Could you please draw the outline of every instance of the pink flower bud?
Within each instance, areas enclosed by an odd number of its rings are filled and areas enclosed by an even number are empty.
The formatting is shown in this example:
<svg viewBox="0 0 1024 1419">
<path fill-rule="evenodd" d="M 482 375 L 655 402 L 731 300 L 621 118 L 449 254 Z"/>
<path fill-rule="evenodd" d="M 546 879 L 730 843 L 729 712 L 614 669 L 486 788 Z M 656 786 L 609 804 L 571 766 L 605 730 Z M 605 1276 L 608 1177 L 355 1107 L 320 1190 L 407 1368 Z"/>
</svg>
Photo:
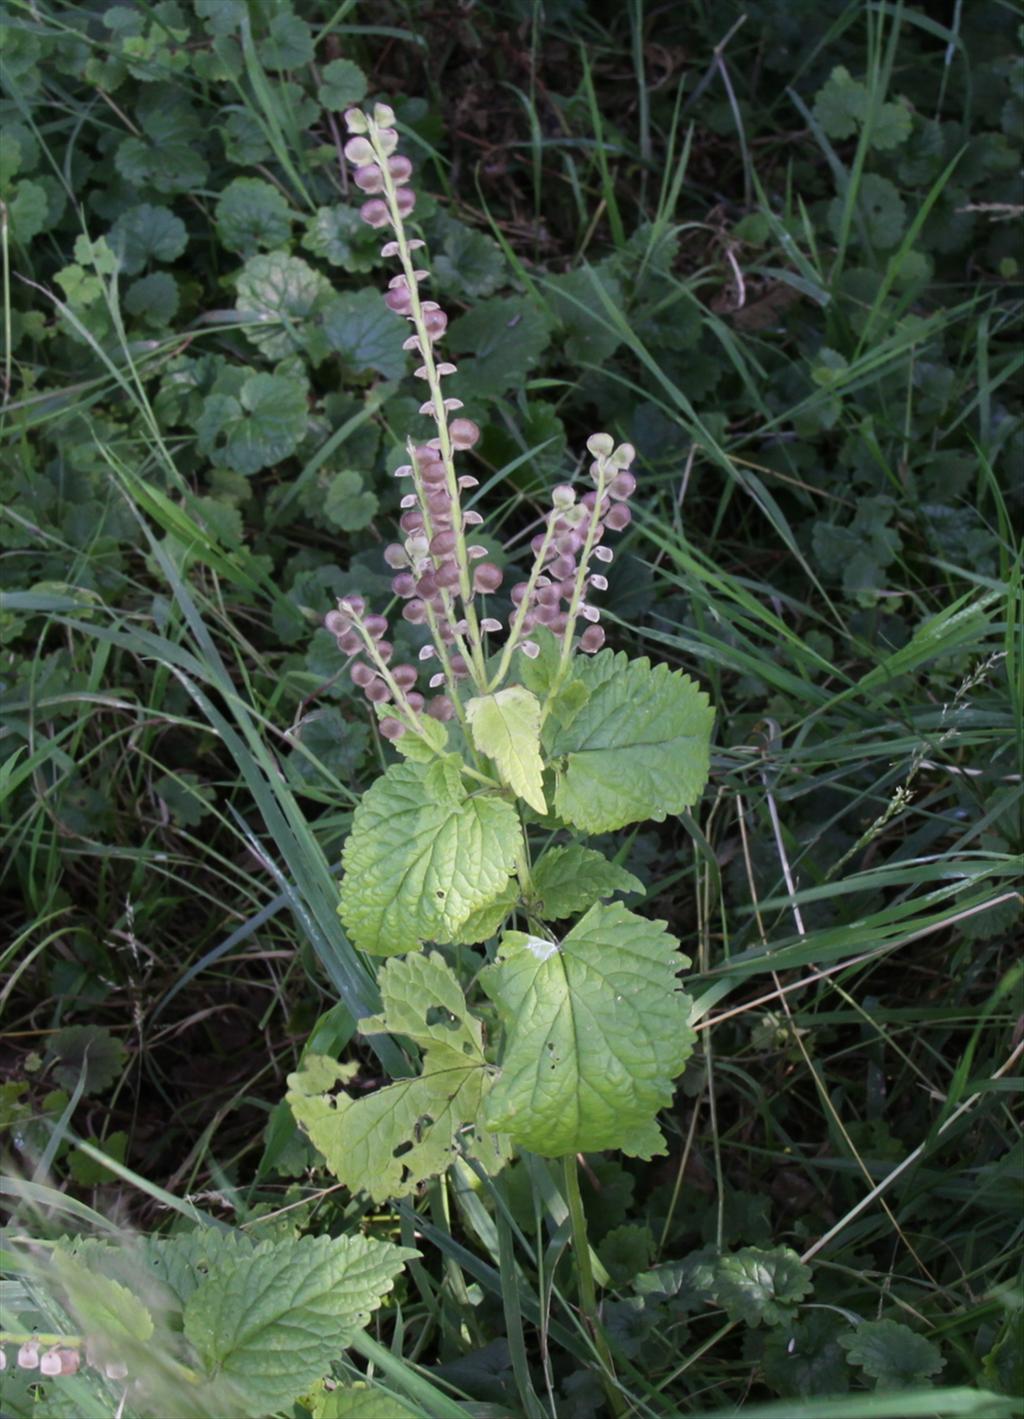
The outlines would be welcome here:
<svg viewBox="0 0 1024 1419">
<path fill-rule="evenodd" d="M 448 322 L 448 318 L 444 311 L 438 309 L 424 313 L 423 320 L 424 326 L 428 335 L 432 341 L 438 339 L 444 332 Z"/>
<path fill-rule="evenodd" d="M 561 599 L 561 593 L 559 584 L 549 584 L 542 586 L 538 586 L 536 593 L 536 599 L 539 605 L 549 607 L 557 607 Z"/>
<path fill-rule="evenodd" d="M 563 635 L 568 625 L 569 618 L 567 612 L 560 612 L 551 623 L 550 628 L 555 635 Z"/>
<path fill-rule="evenodd" d="M 474 421 L 466 418 L 457 418 L 452 421 L 449 427 L 449 432 L 453 447 L 458 450 L 467 450 L 472 448 L 478 441 L 480 437 L 480 429 Z"/>
<path fill-rule="evenodd" d="M 501 622 L 494 618 L 489 617 L 481 619 L 480 626 L 481 630 L 488 633 L 496 633 L 502 631 L 502 626 Z"/>
<path fill-rule="evenodd" d="M 400 187 L 395 194 L 395 201 L 399 214 L 403 217 L 408 216 L 416 206 L 416 193 L 412 188 Z"/>
<path fill-rule="evenodd" d="M 492 562 L 481 562 L 473 569 L 473 587 L 475 591 L 486 594 L 492 593 L 498 590 L 503 580 L 503 572 Z"/>
<path fill-rule="evenodd" d="M 406 726 L 400 721 L 392 717 L 384 717 L 379 724 L 380 733 L 386 739 L 393 741 L 400 739 L 406 732 Z"/>
<path fill-rule="evenodd" d="M 612 480 L 608 488 L 609 497 L 618 500 L 628 499 L 636 489 L 637 480 L 631 472 L 622 471 Z"/>
<path fill-rule="evenodd" d="M 428 702 L 426 708 L 428 714 L 433 718 L 441 722 L 445 722 L 451 719 L 455 713 L 452 701 L 447 696 L 436 696 Z"/>
<path fill-rule="evenodd" d="M 607 590 L 608 584 L 607 579 L 602 575 L 598 574 L 594 574 L 589 577 L 589 584 L 595 589 L 601 591 Z"/>
<path fill-rule="evenodd" d="M 417 579 L 417 591 L 418 595 L 428 600 L 437 594 L 438 586 L 435 576 L 432 572 L 427 571 Z"/>
<path fill-rule="evenodd" d="M 609 563 L 613 560 L 614 554 L 613 550 L 609 547 L 603 546 L 594 547 L 593 556 L 598 560 L 605 563 Z"/>
<path fill-rule="evenodd" d="M 363 111 L 353 106 L 345 111 L 344 118 L 349 132 L 355 134 L 364 134 L 368 128 L 367 118 Z"/>
<path fill-rule="evenodd" d="M 535 659 L 539 654 L 540 647 L 537 643 L 530 641 L 523 641 L 520 645 L 519 649 L 530 659 Z"/>
<path fill-rule="evenodd" d="M 613 531 L 621 531 L 632 521 L 632 514 L 630 508 L 624 503 L 619 503 L 612 506 L 606 515 L 605 520 L 607 527 Z"/>
<path fill-rule="evenodd" d="M 363 166 L 374 162 L 375 156 L 372 146 L 365 137 L 359 136 L 349 139 L 344 148 L 344 153 L 349 162 L 357 166 Z"/>
<path fill-rule="evenodd" d="M 386 664 L 390 662 L 393 654 L 393 647 L 392 643 L 385 640 L 379 640 L 376 645 L 376 653 L 379 659 Z"/>
<path fill-rule="evenodd" d="M 125 1379 L 128 1373 L 128 1367 L 123 1361 L 110 1361 L 104 1367 L 104 1373 L 107 1378 L 113 1381 L 119 1381 Z"/>
<path fill-rule="evenodd" d="M 384 296 L 384 302 L 392 312 L 402 315 L 408 315 L 412 309 L 412 299 L 408 288 L 404 286 L 399 286 L 386 292 Z"/>
<path fill-rule="evenodd" d="M 436 557 L 444 557 L 453 552 L 457 544 L 457 538 L 454 531 L 448 530 L 435 535 L 430 543 L 430 553 Z"/>
<path fill-rule="evenodd" d="M 338 635 L 344 634 L 351 627 L 351 618 L 345 613 L 339 610 L 331 610 L 324 618 L 324 626 L 331 634 Z"/>
<path fill-rule="evenodd" d="M 516 583 L 511 589 L 510 596 L 513 605 L 517 606 L 522 602 L 528 591 L 528 583 L 524 582 Z"/>
<path fill-rule="evenodd" d="M 365 661 L 356 661 L 350 667 L 349 672 L 354 683 L 361 688 L 365 688 L 375 677 L 376 672 Z"/>
<path fill-rule="evenodd" d="M 387 630 L 388 623 L 386 618 L 380 615 L 372 614 L 365 618 L 364 623 L 365 630 L 376 640 L 378 640 L 384 635 Z"/>
<path fill-rule="evenodd" d="M 419 712 L 424 707 L 424 696 L 415 690 L 412 690 L 406 693 L 406 700 L 410 708 L 415 712 Z"/>
<path fill-rule="evenodd" d="M 560 555 L 574 556 L 583 544 L 583 539 L 577 532 L 570 532 L 559 536 L 555 542 L 555 547 Z"/>
<path fill-rule="evenodd" d="M 391 693 L 385 681 L 375 676 L 365 687 L 365 695 L 370 702 L 375 704 L 387 702 L 391 697 Z"/>
<path fill-rule="evenodd" d="M 17 1366 L 22 1369 L 32 1370 L 39 1368 L 39 1347 L 37 1342 L 29 1341 L 21 1345 L 17 1353 Z"/>
<path fill-rule="evenodd" d="M 399 520 L 399 525 L 402 531 L 406 533 L 412 533 L 420 531 L 423 526 L 423 515 L 418 507 L 405 512 Z"/>
<path fill-rule="evenodd" d="M 338 605 L 339 610 L 354 617 L 359 616 L 365 611 L 366 607 L 365 599 L 361 595 L 352 594 L 344 597 L 339 600 Z"/>
<path fill-rule="evenodd" d="M 451 658 L 451 669 L 456 678 L 465 678 L 469 673 L 468 665 L 461 654 L 456 653 Z"/>
<path fill-rule="evenodd" d="M 481 525 L 484 520 L 482 515 L 478 512 L 474 510 L 468 510 L 463 515 L 463 520 L 464 528 Z"/>
<path fill-rule="evenodd" d="M 591 623 L 597 623 L 600 618 L 600 613 L 598 608 L 588 603 L 581 603 L 578 609 L 584 618 Z"/>
<path fill-rule="evenodd" d="M 383 174 L 377 163 L 370 163 L 356 168 L 353 177 L 355 184 L 361 191 L 374 194 L 382 191 L 384 186 Z"/>
<path fill-rule="evenodd" d="M 353 655 L 361 649 L 363 643 L 361 637 L 353 628 L 335 638 L 339 649 L 344 655 Z"/>
<path fill-rule="evenodd" d="M 47 1376 L 54 1376 L 62 1373 L 62 1365 L 59 1353 L 55 1350 L 50 1350 L 42 1355 L 39 1362 L 40 1373 Z"/>
<path fill-rule="evenodd" d="M 536 623 L 543 625 L 550 625 L 556 617 L 557 613 L 556 607 L 548 604 L 538 604 L 535 609 L 535 617 Z"/>
<path fill-rule="evenodd" d="M 444 487 L 447 481 L 447 472 L 444 463 L 439 461 L 424 465 L 421 476 L 425 485 L 429 488 L 436 489 Z"/>
<path fill-rule="evenodd" d="M 383 554 L 383 559 L 388 566 L 394 569 L 401 569 L 408 565 L 409 557 L 404 546 L 397 543 L 386 545 Z"/>
<path fill-rule="evenodd" d="M 360 207 L 360 216 L 365 223 L 374 228 L 380 228 L 389 224 L 390 218 L 386 203 L 378 198 L 372 198 Z"/>
<path fill-rule="evenodd" d="M 555 509 L 565 509 L 573 506 L 576 500 L 575 490 L 568 484 L 562 484 L 555 487 L 552 491 L 552 504 Z"/>
<path fill-rule="evenodd" d="M 595 653 L 601 649 L 605 641 L 605 631 L 600 625 L 590 625 L 584 630 L 579 642 L 579 648 L 586 653 L 591 654 Z"/>
<path fill-rule="evenodd" d="M 407 599 L 413 596 L 416 590 L 416 579 L 411 573 L 403 572 L 394 577 L 391 582 L 391 590 L 402 599 Z"/>
<path fill-rule="evenodd" d="M 458 586 L 461 578 L 459 567 L 455 560 L 446 560 L 438 567 L 435 573 L 436 586 L 446 590 L 453 589 Z"/>
<path fill-rule="evenodd" d="M 613 466 L 623 469 L 628 468 L 636 458 L 636 451 L 634 446 L 628 443 L 623 443 L 615 449 L 610 460 Z"/>
<path fill-rule="evenodd" d="M 430 688 L 434 689 L 438 688 L 445 683 L 446 677 L 444 672 L 439 672 L 431 676 L 428 683 Z"/>
<path fill-rule="evenodd" d="M 0 1347 L 0 1373 L 7 1369 L 7 1357 L 6 1350 Z"/>
<path fill-rule="evenodd" d="M 413 166 L 408 156 L 396 155 L 390 158 L 388 163 L 389 171 L 395 183 L 399 185 L 409 181 L 413 170 Z"/>
<path fill-rule="evenodd" d="M 544 534 L 536 534 L 531 540 L 530 546 L 533 553 L 536 556 L 540 555 L 546 540 Z"/>
<path fill-rule="evenodd" d="M 76 1349 L 68 1347 L 59 1348 L 57 1353 L 61 1361 L 61 1374 L 75 1374 L 79 1370 L 81 1362 L 80 1352 Z"/>
<path fill-rule="evenodd" d="M 550 563 L 550 576 L 562 581 L 573 575 L 577 568 L 576 560 L 570 555 L 559 555 Z"/>
</svg>

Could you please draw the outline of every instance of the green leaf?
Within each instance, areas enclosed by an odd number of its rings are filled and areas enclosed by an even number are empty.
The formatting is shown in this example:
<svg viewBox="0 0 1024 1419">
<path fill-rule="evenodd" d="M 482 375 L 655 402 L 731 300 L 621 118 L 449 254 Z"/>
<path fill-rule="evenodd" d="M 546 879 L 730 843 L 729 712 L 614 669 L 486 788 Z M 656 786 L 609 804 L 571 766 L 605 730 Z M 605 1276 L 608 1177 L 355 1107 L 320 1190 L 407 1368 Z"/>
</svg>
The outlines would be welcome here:
<svg viewBox="0 0 1024 1419">
<path fill-rule="evenodd" d="M 258 178 L 237 177 L 224 188 L 215 208 L 216 228 L 222 244 L 229 250 L 249 257 L 261 248 L 268 249 L 280 246 L 289 239 L 293 215 L 285 199 L 276 187 Z"/>
<path fill-rule="evenodd" d="M 296 380 L 283 376 L 261 372 L 249 376 L 242 386 L 238 397 L 214 393 L 206 398 L 196 426 L 199 450 L 244 476 L 250 476 L 263 468 L 279 462 L 294 452 L 306 431 L 308 420 L 307 398 L 303 388 Z"/>
<path fill-rule="evenodd" d="M 681 812 L 697 800 L 708 777 L 712 712 L 706 696 L 689 678 L 663 664 L 652 668 L 646 658 L 628 660 L 625 654 L 605 651 L 575 664 L 575 675 L 590 695 L 565 727 L 553 724 L 545 746 L 556 768 L 555 811 L 566 821 L 585 832 L 600 833 L 650 818 L 661 821 L 669 814 Z"/>
<path fill-rule="evenodd" d="M 735 1253 L 720 1257 L 716 1265 L 715 1298 L 731 1319 L 753 1327 L 763 1323 L 770 1326 L 780 1324 L 791 1317 L 793 1309 L 812 1288 L 811 1271 L 790 1248 L 780 1247 L 768 1250 L 748 1246 Z"/>
<path fill-rule="evenodd" d="M 855 210 L 870 245 L 883 251 L 898 245 L 906 225 L 906 207 L 895 186 L 890 180 L 874 173 L 868 173 L 861 178 L 856 197 Z M 831 231 L 838 241 L 841 229 L 844 199 L 838 197 L 829 205 L 828 220 Z M 852 230 L 857 235 L 858 225 L 855 220 Z"/>
<path fill-rule="evenodd" d="M 142 1260 L 147 1270 L 164 1285 L 180 1305 L 184 1306 L 197 1289 L 204 1284 L 212 1270 L 241 1256 L 249 1256 L 255 1249 L 256 1244 L 245 1232 L 224 1230 L 211 1227 L 198 1227 L 191 1231 L 182 1231 L 168 1237 L 150 1235 L 141 1239 Z"/>
<path fill-rule="evenodd" d="M 426 764 L 407 762 L 393 765 L 368 790 L 354 816 L 342 860 L 341 917 L 357 946 L 374 954 L 387 955 L 415 949 L 424 941 L 448 942 L 457 939 L 460 926 L 478 909 L 497 898 L 513 872 L 521 836 L 518 817 L 510 803 L 481 793 L 468 794 L 461 781 L 458 757 L 448 756 Z"/>
<path fill-rule="evenodd" d="M 536 697 L 522 686 L 511 686 L 490 695 L 472 698 L 466 703 L 466 713 L 474 745 L 479 752 L 494 761 L 501 779 L 540 814 L 548 813 L 542 783 L 544 767 L 540 752 L 541 707 Z"/>
<path fill-rule="evenodd" d="M 643 883 L 624 868 L 607 860 L 601 853 L 578 844 L 554 846 L 546 851 L 532 871 L 532 893 L 538 914 L 545 920 L 555 920 L 575 915 L 586 910 L 595 903 L 618 892 L 646 892 Z"/>
<path fill-rule="evenodd" d="M 146 1343 L 154 1334 L 154 1324 L 152 1316 L 139 1297 L 122 1284 L 97 1272 L 63 1250 L 57 1249 L 53 1256 L 54 1269 L 80 1327 L 101 1350 L 119 1358 L 120 1347 Z"/>
<path fill-rule="evenodd" d="M 247 111 L 234 111 L 227 114 L 220 129 L 220 135 L 224 145 L 225 154 L 229 161 L 238 165 L 250 167 L 271 157 L 271 149 L 263 128 L 255 117 Z M 215 3 L 226 4 L 228 0 L 215 0 Z"/>
<path fill-rule="evenodd" d="M 8 202 L 7 213 L 11 238 L 22 244 L 28 244 L 47 227 L 49 204 L 45 189 L 37 182 L 26 180 L 18 183 L 14 197 Z"/>
<path fill-rule="evenodd" d="M 868 115 L 869 95 L 866 86 L 861 82 L 853 79 L 846 66 L 836 66 L 826 83 L 818 93 L 814 106 L 814 114 L 827 136 L 840 140 L 852 137 Z"/>
<path fill-rule="evenodd" d="M 305 348 L 308 335 L 307 324 L 332 295 L 330 283 L 303 260 L 278 251 L 250 257 L 238 279 L 236 308 L 241 315 L 257 323 L 245 326 L 245 336 L 269 358 L 276 360 Z"/>
<path fill-rule="evenodd" d="M 899 146 L 907 140 L 912 130 L 912 120 L 911 113 L 903 103 L 887 102 L 879 105 L 871 128 L 870 143 L 872 148 L 879 151 L 889 151 Z"/>
<path fill-rule="evenodd" d="M 67 1160 L 69 1170 L 76 1183 L 82 1186 L 96 1186 L 116 1180 L 116 1174 L 83 1150 L 75 1147 L 69 1154 Z M 96 1149 L 117 1162 L 123 1163 L 126 1155 L 128 1140 L 128 1134 L 121 1130 L 110 1133 L 105 1139 L 92 1139 L 88 1140 Z"/>
<path fill-rule="evenodd" d="M 634 1156 L 649 1157 L 664 1150 L 664 1140 L 655 1122 L 656 1111 L 672 1102 L 672 1081 L 682 1070 L 695 1038 L 689 1024 L 689 999 L 678 989 L 677 972 L 687 963 L 663 923 L 648 921 L 617 905 L 595 905 L 560 944 L 517 932 L 505 933 L 496 964 L 483 968 L 479 981 L 498 1009 L 506 1034 L 501 1073 L 489 1095 L 483 1116 L 487 1126 L 543 1156 L 618 1148 Z"/>
<path fill-rule="evenodd" d="M 312 1419 L 383 1419 L 384 1414 L 389 1419 L 422 1419 L 422 1409 L 413 1410 L 392 1393 L 377 1386 L 359 1383 L 352 1385 L 337 1385 L 334 1389 L 314 1395 Z"/>
<path fill-rule="evenodd" d="M 125 209 L 116 220 L 108 235 L 109 246 L 119 256 L 121 273 L 129 276 L 138 274 L 152 261 L 174 262 L 184 251 L 187 243 L 187 234 L 184 222 L 166 207 L 142 203 Z"/>
<path fill-rule="evenodd" d="M 621 341 L 621 335 L 610 321 L 595 288 L 600 285 L 610 301 L 621 310 L 623 303 L 622 284 L 607 263 L 587 270 L 578 270 L 552 277 L 545 284 L 551 306 L 564 331 L 566 357 L 574 363 L 601 363 L 614 353 Z"/>
<path fill-rule="evenodd" d="M 310 63 L 314 56 L 313 34 L 309 24 L 288 10 L 275 13 L 270 23 L 268 37 L 259 44 L 258 51 L 260 60 L 267 69 L 278 71 L 294 69 Z"/>
<path fill-rule="evenodd" d="M 215 790 L 201 782 L 197 774 L 184 769 L 173 776 L 166 775 L 157 780 L 153 787 L 153 792 L 166 806 L 177 825 L 191 828 L 196 827 L 208 815 L 216 797 Z"/>
<path fill-rule="evenodd" d="M 250 1253 L 217 1265 L 184 1305 L 184 1331 L 210 1376 L 224 1377 L 245 1405 L 247 1415 L 260 1416 L 291 1404 L 309 1386 L 328 1372 L 339 1351 L 365 1327 L 405 1263 L 420 1253 L 359 1235 L 332 1238 L 324 1236 L 263 1244 Z"/>
<path fill-rule="evenodd" d="M 387 307 L 378 293 L 368 288 L 336 297 L 324 311 L 323 328 L 329 347 L 357 372 L 373 369 L 389 379 L 399 379 L 407 369 L 407 356 L 402 347 L 407 328 Z"/>
<path fill-rule="evenodd" d="M 107 1090 L 121 1075 L 125 1067 L 126 1053 L 123 1043 L 103 1027 L 92 1025 L 73 1025 L 59 1030 L 51 1040 L 48 1051 L 48 1057 L 55 1060 L 54 1077 L 62 1086 L 70 1091 L 77 1086 L 84 1065 L 85 1071 L 84 1095 L 99 1094 Z"/>
<path fill-rule="evenodd" d="M 379 505 L 377 496 L 365 488 L 362 473 L 350 470 L 336 474 L 328 485 L 322 506 L 323 516 L 328 523 L 345 531 L 356 531 L 367 527 L 377 513 Z"/>
<path fill-rule="evenodd" d="M 392 959 L 383 967 L 379 979 L 383 1005 L 382 1015 L 359 1021 L 362 1034 L 388 1033 L 411 1038 L 423 1051 L 421 1076 L 397 1081 L 371 1094 L 350 1095 L 336 1089 L 345 1067 L 319 1057 L 306 1061 L 306 1069 L 289 1077 L 288 1101 L 298 1122 L 323 1154 L 331 1171 L 353 1191 L 367 1191 L 377 1202 L 411 1193 L 424 1181 L 446 1170 L 458 1153 L 458 1138 L 463 1129 L 477 1119 L 490 1079 L 479 1023 L 470 1015 L 458 981 L 439 953 Z M 475 1150 L 492 1169 L 501 1163 L 499 1142 L 479 1131 Z"/>
<path fill-rule="evenodd" d="M 765 1377 L 776 1392 L 784 1396 L 800 1397 L 848 1393 L 850 1372 L 839 1338 L 848 1325 L 842 1318 L 819 1310 L 808 1310 L 784 1327 L 775 1327 L 765 1338 L 762 1362 Z"/>
<path fill-rule="evenodd" d="M 469 357 L 459 360 L 458 393 L 463 398 L 499 394 L 514 386 L 522 386 L 532 367 L 549 342 L 551 330 L 550 321 L 522 297 L 505 297 L 482 302 L 452 323 L 449 329 L 449 347 L 454 354 Z"/>
<path fill-rule="evenodd" d="M 366 95 L 368 84 L 363 72 L 353 61 L 338 59 L 329 62 L 321 70 L 321 84 L 318 91 L 319 100 L 322 106 L 335 111 L 340 111 L 360 103 Z"/>
<path fill-rule="evenodd" d="M 354 274 L 367 272 L 380 263 L 378 238 L 375 232 L 362 221 L 357 208 L 343 204 L 332 207 L 320 207 L 307 221 L 302 243 L 303 248 L 332 265 L 341 267 Z"/>
<path fill-rule="evenodd" d="M 179 290 L 174 277 L 169 272 L 153 272 L 132 283 L 125 293 L 123 304 L 127 313 L 142 319 L 148 324 L 158 328 L 166 326 L 172 321 L 179 308 Z"/>
<path fill-rule="evenodd" d="M 875 1380 L 877 1388 L 900 1389 L 925 1384 L 944 1367 L 945 1363 L 937 1347 L 902 1323 L 884 1319 L 878 1321 L 861 1323 L 852 1334 L 840 1336 L 839 1343 L 846 1352 L 849 1361 Z"/>
<path fill-rule="evenodd" d="M 136 118 L 144 136 L 129 136 L 122 141 L 115 154 L 115 166 L 126 180 L 136 185 L 150 185 L 161 193 L 187 192 L 204 186 L 208 168 L 203 149 L 201 120 L 190 103 L 187 93 L 180 85 L 160 83 L 147 85 L 142 92 L 136 110 Z"/>
<path fill-rule="evenodd" d="M 449 217 L 443 224 L 443 246 L 433 257 L 433 273 L 441 290 L 476 300 L 493 295 L 501 283 L 505 270 L 505 259 L 499 247 L 491 238 Z"/>
</svg>

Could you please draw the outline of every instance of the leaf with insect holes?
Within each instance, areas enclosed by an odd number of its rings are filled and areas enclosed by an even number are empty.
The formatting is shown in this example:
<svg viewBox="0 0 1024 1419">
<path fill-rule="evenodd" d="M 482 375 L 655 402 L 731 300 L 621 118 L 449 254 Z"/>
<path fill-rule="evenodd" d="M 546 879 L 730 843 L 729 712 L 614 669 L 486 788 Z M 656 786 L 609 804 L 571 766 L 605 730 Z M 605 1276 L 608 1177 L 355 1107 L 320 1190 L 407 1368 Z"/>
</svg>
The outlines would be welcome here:
<svg viewBox="0 0 1024 1419">
<path fill-rule="evenodd" d="M 945 1361 L 934 1344 L 902 1323 L 887 1319 L 863 1322 L 852 1332 L 839 1337 L 839 1341 L 850 1363 L 860 1368 L 876 1382 L 876 1387 L 882 1389 L 901 1389 L 930 1384 L 931 1378 L 945 1366 Z"/>
<path fill-rule="evenodd" d="M 215 207 L 215 225 L 222 244 L 228 250 L 250 257 L 260 249 L 270 249 L 280 246 L 289 239 L 293 215 L 287 202 L 277 188 L 258 178 L 238 177 L 224 187 Z"/>
<path fill-rule="evenodd" d="M 282 375 L 259 372 L 248 376 L 237 395 L 213 394 L 206 398 L 196 426 L 198 450 L 246 477 L 283 460 L 294 452 L 305 433 L 308 423 L 307 399 L 303 387 L 295 380 Z"/>
<path fill-rule="evenodd" d="M 689 999 L 678 989 L 677 972 L 688 963 L 663 923 L 646 920 L 617 905 L 595 905 L 560 943 L 510 931 L 503 937 L 496 963 L 483 968 L 479 981 L 497 1007 L 507 1036 L 499 1076 L 487 1099 L 483 1122 L 531 1151 L 547 1157 L 614 1148 L 645 1158 L 664 1150 L 664 1140 L 654 1118 L 672 1100 L 674 1078 L 682 1071 L 695 1037 L 689 1026 Z"/>
<path fill-rule="evenodd" d="M 184 1305 L 183 1329 L 208 1375 L 230 1385 L 246 1416 L 260 1416 L 290 1406 L 306 1388 L 329 1372 L 340 1351 L 367 1325 L 407 1260 L 420 1256 L 413 1250 L 357 1234 L 337 1237 L 318 1236 L 263 1243 L 248 1255 L 240 1255 L 214 1267 Z"/>
<path fill-rule="evenodd" d="M 540 751 L 541 706 L 536 697 L 522 686 L 509 686 L 490 695 L 472 698 L 465 705 L 473 743 L 479 752 L 493 760 L 502 781 L 539 813 L 546 814 L 547 810 L 542 783 L 544 766 Z"/>
<path fill-rule="evenodd" d="M 355 813 L 342 858 L 341 918 L 357 946 L 379 956 L 414 950 L 424 941 L 457 941 L 460 927 L 471 915 L 499 896 L 514 870 L 521 834 L 518 816 L 511 804 L 488 794 L 466 791 L 461 781 L 459 758 L 450 755 L 424 763 L 406 762 L 393 765 L 368 789 Z"/>
<path fill-rule="evenodd" d="M 740 1321 L 750 1326 L 780 1324 L 792 1316 L 795 1307 L 811 1289 L 811 1271 L 790 1248 L 778 1247 L 769 1250 L 753 1247 L 747 1247 L 718 1259 L 715 1271 L 714 1296 L 732 1321 Z"/>
<path fill-rule="evenodd" d="M 556 846 L 547 850 L 532 871 L 532 895 L 539 915 L 545 920 L 555 920 L 575 915 L 586 910 L 593 904 L 618 892 L 645 893 L 644 884 L 635 876 L 617 864 L 610 862 L 599 852 L 576 843 Z"/>
<path fill-rule="evenodd" d="M 359 1021 L 361 1034 L 388 1033 L 412 1039 L 422 1049 L 421 1074 L 416 1078 L 401 1079 L 370 1094 L 351 1095 L 338 1088 L 344 1068 L 320 1057 L 306 1060 L 304 1069 L 289 1077 L 288 1101 L 294 1116 L 323 1155 L 331 1171 L 353 1191 L 365 1191 L 377 1201 L 408 1195 L 427 1179 L 445 1171 L 457 1155 L 459 1134 L 477 1119 L 492 1073 L 484 1055 L 480 1023 L 471 1016 L 457 978 L 438 953 L 390 959 L 381 970 L 379 981 L 383 1005 L 381 1015 Z M 470 1149 L 493 1172 L 505 1157 L 500 1142 L 478 1128 Z"/>
<path fill-rule="evenodd" d="M 602 652 L 588 659 L 579 658 L 574 667 L 576 677 L 589 696 L 567 724 L 559 726 L 552 715 L 548 721 L 545 749 L 556 770 L 555 811 L 563 820 L 584 831 L 597 834 L 650 818 L 661 821 L 669 814 L 681 812 L 697 800 L 708 777 L 712 712 L 706 696 L 689 678 L 663 664 L 652 668 L 646 658 L 629 660 L 624 653 Z"/>
</svg>

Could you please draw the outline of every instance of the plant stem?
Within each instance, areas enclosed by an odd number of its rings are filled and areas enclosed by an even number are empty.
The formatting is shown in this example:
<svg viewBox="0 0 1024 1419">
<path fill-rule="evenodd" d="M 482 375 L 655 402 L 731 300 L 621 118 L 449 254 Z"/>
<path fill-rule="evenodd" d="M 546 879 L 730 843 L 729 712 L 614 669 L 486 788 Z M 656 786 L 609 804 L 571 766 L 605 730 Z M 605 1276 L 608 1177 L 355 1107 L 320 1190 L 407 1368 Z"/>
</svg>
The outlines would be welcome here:
<svg viewBox="0 0 1024 1419">
<path fill-rule="evenodd" d="M 585 1213 L 579 1186 L 576 1155 L 568 1154 L 562 1158 L 566 1197 L 569 1209 L 578 1277 L 580 1305 L 586 1324 L 592 1335 L 601 1363 L 603 1384 L 613 1415 L 622 1416 L 626 1413 L 623 1397 L 615 1381 L 614 1367 L 610 1349 L 598 1316 L 596 1290 L 590 1255 Z"/>
</svg>

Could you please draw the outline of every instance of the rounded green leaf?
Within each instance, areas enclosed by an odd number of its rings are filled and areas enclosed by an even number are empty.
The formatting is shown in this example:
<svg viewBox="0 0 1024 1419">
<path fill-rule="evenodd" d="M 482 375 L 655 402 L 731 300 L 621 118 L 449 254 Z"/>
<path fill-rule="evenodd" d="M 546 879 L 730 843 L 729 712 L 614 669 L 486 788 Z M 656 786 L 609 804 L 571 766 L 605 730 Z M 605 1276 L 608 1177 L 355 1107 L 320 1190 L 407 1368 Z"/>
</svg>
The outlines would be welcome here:
<svg viewBox="0 0 1024 1419">
<path fill-rule="evenodd" d="M 119 256 L 121 273 L 130 276 L 139 273 L 152 261 L 170 262 L 178 258 L 186 248 L 187 234 L 183 221 L 166 207 L 143 203 L 126 209 L 118 218 L 108 234 L 110 248 Z"/>
<path fill-rule="evenodd" d="M 288 240 L 291 228 L 292 214 L 286 201 L 277 188 L 260 179 L 239 177 L 227 185 L 216 205 L 215 214 L 217 230 L 223 245 L 229 250 L 249 256 L 261 248 L 270 249 L 279 246 Z"/>
</svg>

